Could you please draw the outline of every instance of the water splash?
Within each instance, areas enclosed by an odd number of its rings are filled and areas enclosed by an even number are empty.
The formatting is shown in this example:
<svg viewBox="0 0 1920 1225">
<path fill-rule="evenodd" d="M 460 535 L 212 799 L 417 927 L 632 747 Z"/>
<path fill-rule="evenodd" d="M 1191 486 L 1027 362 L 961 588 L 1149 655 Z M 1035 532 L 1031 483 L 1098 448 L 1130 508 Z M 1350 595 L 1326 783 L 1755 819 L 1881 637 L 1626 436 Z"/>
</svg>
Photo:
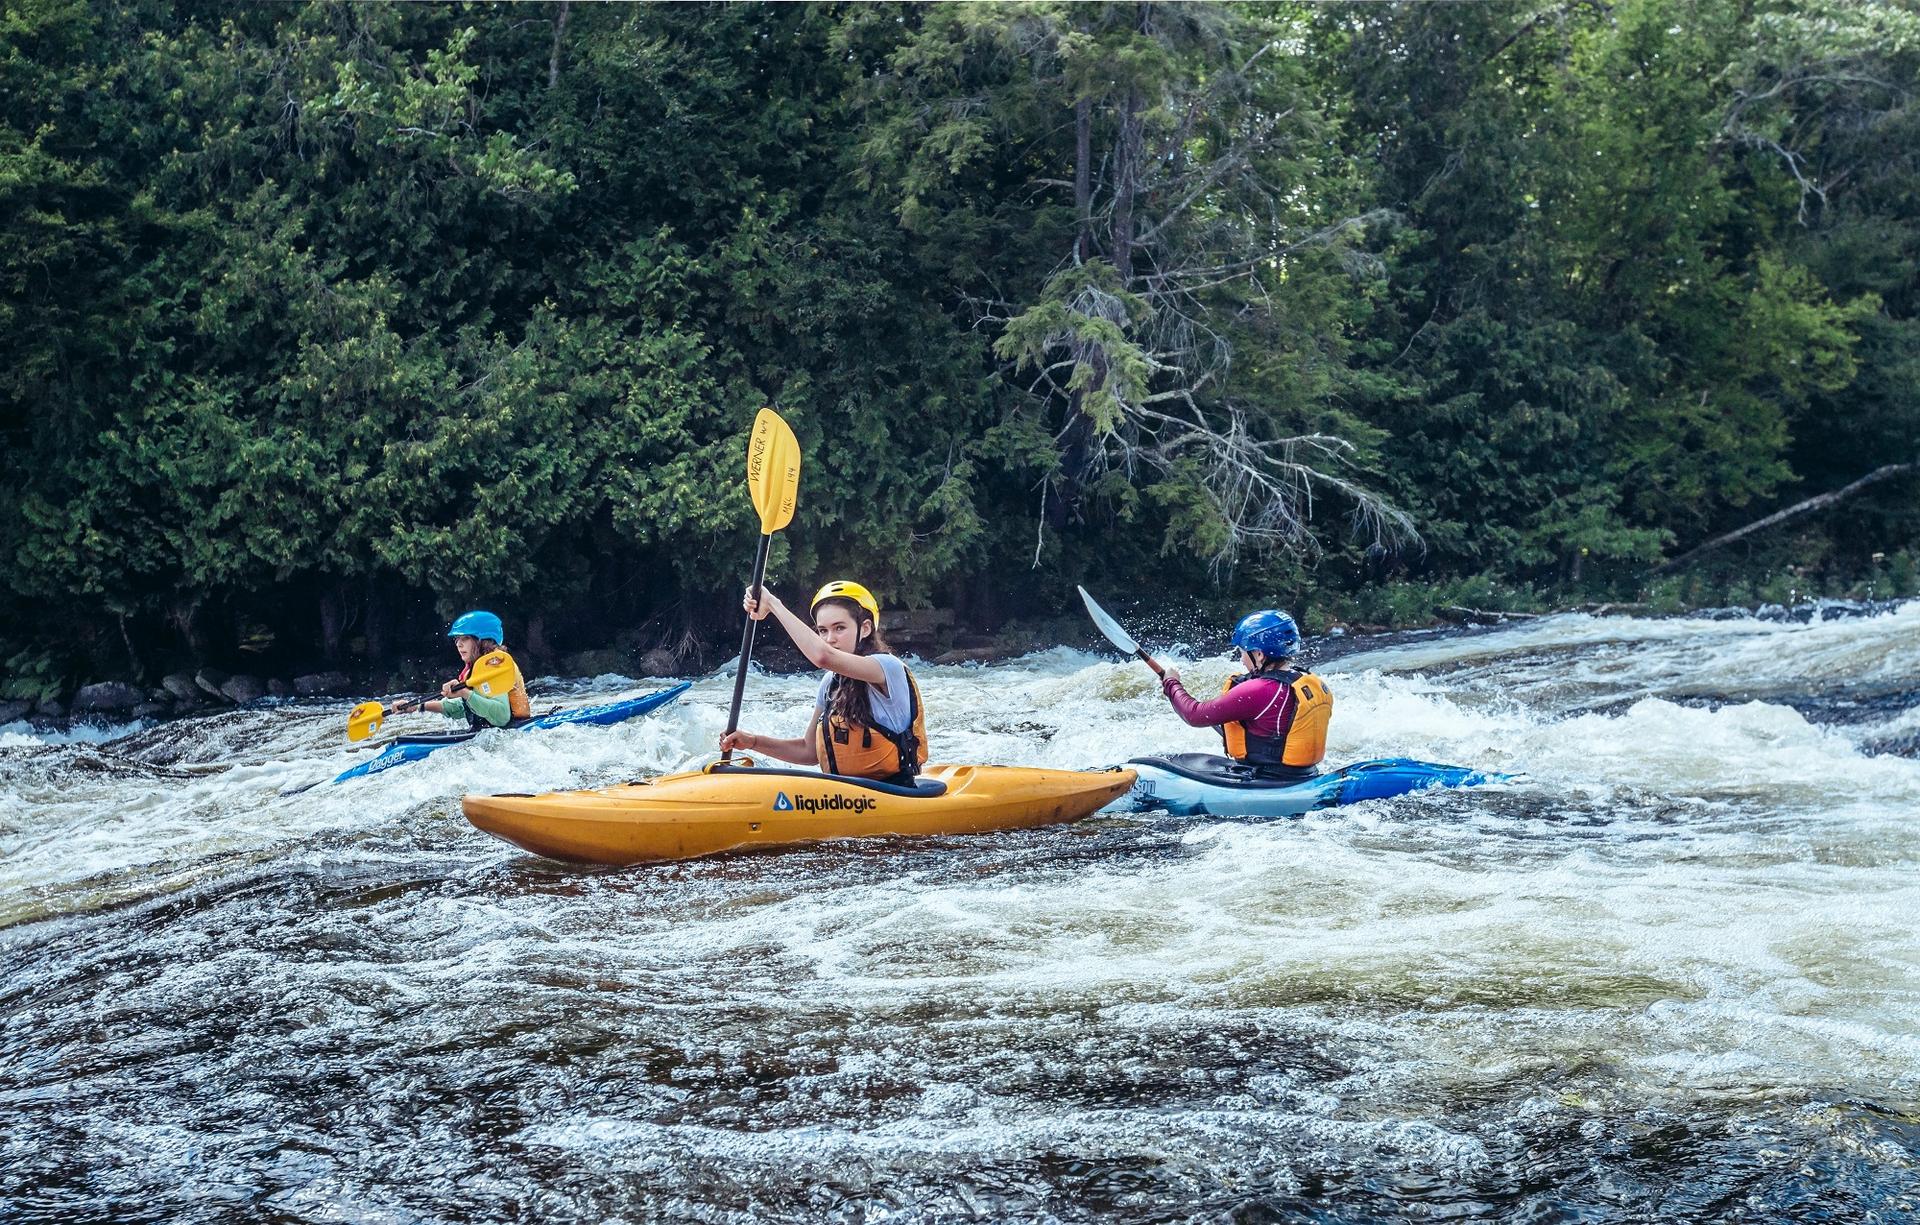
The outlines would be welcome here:
<svg viewBox="0 0 1920 1225">
<path fill-rule="evenodd" d="M 280 799 L 279 787 L 338 771 L 340 710 L 282 706 L 78 742 L 0 745 L 0 1192 L 12 1219 L 912 1219 L 1587 1217 L 1912 1218 L 1920 1137 L 1920 957 L 1913 948 L 1920 762 L 1879 747 L 1911 733 L 1920 627 L 1913 605 L 1843 621 L 1553 619 L 1489 634 L 1394 641 L 1329 662 L 1335 759 L 1407 754 L 1528 772 L 1519 787 L 1413 796 L 1272 824 L 1130 815 L 1008 835 L 826 846 L 626 871 L 585 871 L 535 860 L 475 833 L 456 812 L 461 792 L 594 785 L 702 761 L 724 725 L 730 679 L 703 679 L 680 706 L 635 724 L 480 740 L 359 783 Z M 938 757 L 1071 767 L 1213 746 L 1210 733 L 1180 726 L 1139 664 L 1063 649 L 992 667 L 919 668 Z M 810 676 L 754 677 L 745 725 L 794 735 L 813 700 Z M 598 677 L 574 699 L 623 697 L 657 683 Z M 1196 693 L 1218 687 L 1224 662 L 1179 659 Z"/>
</svg>

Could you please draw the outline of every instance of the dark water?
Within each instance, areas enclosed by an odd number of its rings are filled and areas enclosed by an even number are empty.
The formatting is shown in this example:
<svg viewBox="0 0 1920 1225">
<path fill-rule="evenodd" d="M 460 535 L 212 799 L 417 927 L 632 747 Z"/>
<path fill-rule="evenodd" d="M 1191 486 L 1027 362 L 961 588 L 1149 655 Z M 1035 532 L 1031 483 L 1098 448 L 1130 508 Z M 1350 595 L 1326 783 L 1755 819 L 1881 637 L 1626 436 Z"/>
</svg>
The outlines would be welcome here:
<svg viewBox="0 0 1920 1225">
<path fill-rule="evenodd" d="M 86 744 L 0 735 L 0 1193 L 10 1221 L 1920 1220 L 1920 762 L 1874 747 L 1912 732 L 1915 703 L 1890 678 L 1920 662 L 1920 608 L 1838 623 L 1593 621 L 1582 617 L 1455 641 L 1405 640 L 1337 661 L 1335 757 L 1411 754 L 1529 772 L 1530 782 L 1495 792 L 1429 794 L 1274 824 L 1104 816 L 1067 829 L 918 842 L 887 840 L 609 872 L 551 865 L 484 838 L 457 816 L 460 791 L 579 785 L 677 766 L 700 752 L 724 719 L 725 681 L 702 684 L 692 705 L 641 725 L 458 749 L 359 785 L 278 798 L 279 787 L 339 768 L 338 712 L 262 711 Z M 1151 749 L 1203 749 L 1128 666 L 1059 651 L 1007 666 L 926 673 L 944 757 L 1092 766 Z M 797 720 L 809 683 L 759 679 L 750 726 Z M 1853 702 L 1855 717 L 1824 717 L 1784 673 L 1809 657 L 1824 661 L 1822 701 Z"/>
</svg>

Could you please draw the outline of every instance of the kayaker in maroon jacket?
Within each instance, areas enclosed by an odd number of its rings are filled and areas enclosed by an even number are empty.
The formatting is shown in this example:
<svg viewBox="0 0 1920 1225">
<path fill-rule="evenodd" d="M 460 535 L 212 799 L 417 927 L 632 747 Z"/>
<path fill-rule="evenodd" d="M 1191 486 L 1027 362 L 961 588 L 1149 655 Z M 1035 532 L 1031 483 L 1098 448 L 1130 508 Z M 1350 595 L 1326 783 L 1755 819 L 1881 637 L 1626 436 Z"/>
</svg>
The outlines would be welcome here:
<svg viewBox="0 0 1920 1225">
<path fill-rule="evenodd" d="M 1288 613 L 1264 609 L 1242 619 L 1232 636 L 1244 672 L 1229 678 L 1219 696 L 1205 701 L 1193 697 L 1185 688 L 1176 669 L 1165 668 L 1161 684 L 1176 713 L 1190 726 L 1211 726 L 1220 729 L 1229 757 L 1252 766 L 1261 777 L 1293 779 L 1313 776 L 1325 754 L 1325 743 L 1333 696 L 1319 676 L 1290 666 L 1301 642 L 1297 626 Z"/>
</svg>

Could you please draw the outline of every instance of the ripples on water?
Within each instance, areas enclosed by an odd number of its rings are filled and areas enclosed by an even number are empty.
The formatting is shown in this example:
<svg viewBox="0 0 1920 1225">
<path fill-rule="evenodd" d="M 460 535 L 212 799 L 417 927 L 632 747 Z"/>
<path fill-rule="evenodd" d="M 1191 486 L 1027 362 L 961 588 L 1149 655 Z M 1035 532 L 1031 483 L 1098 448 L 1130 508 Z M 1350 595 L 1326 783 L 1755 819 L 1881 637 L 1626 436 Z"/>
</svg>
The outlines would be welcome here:
<svg viewBox="0 0 1920 1225">
<path fill-rule="evenodd" d="M 731 685 L 710 679 L 683 706 L 633 726 L 493 738 L 363 782 L 281 799 L 279 789 L 341 769 L 341 710 L 286 707 L 88 738 L 0 735 L 0 1215 L 11 1221 L 1022 1220 L 1906 1220 L 1920 1217 L 1920 825 L 1920 604 L 1865 618 L 1795 622 L 1558 618 L 1474 637 L 1405 637 L 1335 660 L 1334 760 L 1405 754 L 1529 773 L 1510 789 L 1421 795 L 1273 824 L 1108 816 L 1063 829 L 917 842 L 886 840 L 610 872 L 550 864 L 483 837 L 459 818 L 460 793 L 598 784 L 691 764 L 718 735 Z M 1178 726 L 1140 667 L 1061 650 L 994 667 L 921 671 L 940 758 L 1097 767 L 1140 752 L 1207 749 L 1207 734 Z M 756 677 L 748 725 L 799 727 L 811 682 Z M 566 691 L 606 699 L 641 687 L 603 677 Z M 1218 685 L 1224 664 L 1189 665 L 1195 690 Z"/>
</svg>

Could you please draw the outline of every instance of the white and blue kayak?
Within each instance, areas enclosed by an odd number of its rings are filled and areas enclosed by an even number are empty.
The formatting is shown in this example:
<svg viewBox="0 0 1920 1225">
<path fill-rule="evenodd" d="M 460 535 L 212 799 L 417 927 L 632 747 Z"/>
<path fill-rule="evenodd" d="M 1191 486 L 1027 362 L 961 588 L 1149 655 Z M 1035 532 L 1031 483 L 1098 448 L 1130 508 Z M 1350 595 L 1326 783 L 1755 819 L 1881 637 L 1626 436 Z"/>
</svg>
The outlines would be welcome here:
<svg viewBox="0 0 1920 1225">
<path fill-rule="evenodd" d="M 611 725 L 644 715 L 672 702 L 689 689 L 691 682 L 683 682 L 671 687 L 638 697 L 596 705 L 553 711 L 510 726 L 505 730 L 531 732 L 571 725 Z M 480 733 L 466 731 L 441 735 L 405 736 L 389 741 L 378 755 L 343 772 L 331 781 L 339 783 L 379 773 L 424 758 L 441 749 L 469 742 Z"/>
<path fill-rule="evenodd" d="M 1207 815 L 1237 817 L 1295 817 L 1312 811 L 1433 788 L 1455 788 L 1513 781 L 1514 776 L 1402 758 L 1363 761 L 1300 780 L 1284 781 L 1256 777 L 1250 767 L 1225 757 L 1200 752 L 1132 759 L 1124 766 L 1137 772 L 1137 783 L 1111 808 L 1123 811 L 1165 811 L 1173 815 Z"/>
</svg>

